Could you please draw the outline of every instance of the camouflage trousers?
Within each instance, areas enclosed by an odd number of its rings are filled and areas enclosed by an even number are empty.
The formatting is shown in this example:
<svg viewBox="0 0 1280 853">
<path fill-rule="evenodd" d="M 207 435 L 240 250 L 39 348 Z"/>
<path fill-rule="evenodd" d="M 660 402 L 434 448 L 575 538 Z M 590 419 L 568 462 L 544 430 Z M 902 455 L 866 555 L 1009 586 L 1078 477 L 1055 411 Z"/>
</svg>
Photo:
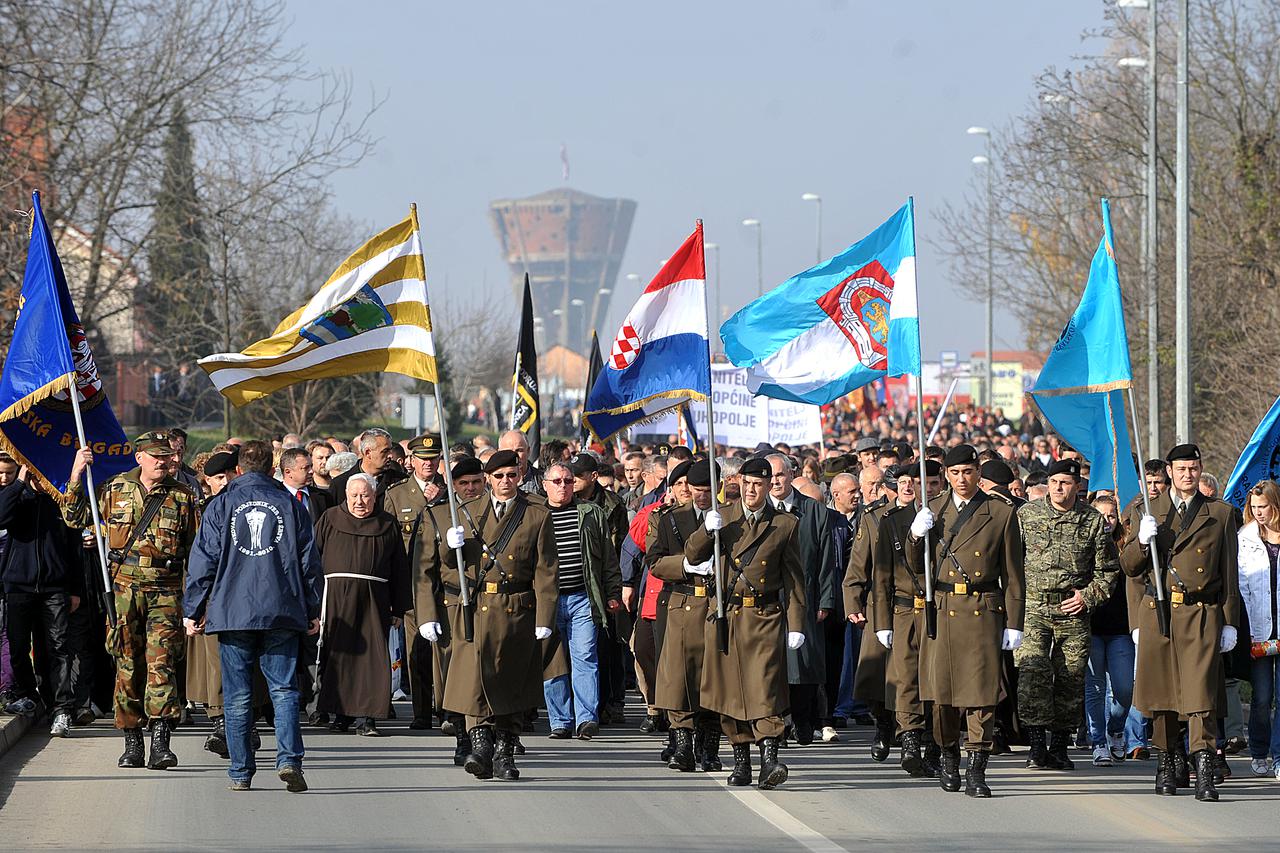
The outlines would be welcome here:
<svg viewBox="0 0 1280 853">
<path fill-rule="evenodd" d="M 120 729 L 141 727 L 150 719 L 178 719 L 181 710 L 177 669 L 186 646 L 182 621 L 181 594 L 180 590 L 148 589 L 117 583 L 114 587 L 114 601 L 117 617 L 117 628 L 108 631 L 107 650 L 115 657 L 117 674 L 114 697 L 115 726 Z"/>
<path fill-rule="evenodd" d="M 1025 617 L 1023 644 L 1013 653 L 1018 670 L 1017 713 L 1023 725 L 1046 727 L 1052 732 L 1074 732 L 1081 723 L 1085 677 L 1090 650 L 1091 632 L 1088 616 L 1049 615 L 1043 607 L 1029 607 Z"/>
</svg>

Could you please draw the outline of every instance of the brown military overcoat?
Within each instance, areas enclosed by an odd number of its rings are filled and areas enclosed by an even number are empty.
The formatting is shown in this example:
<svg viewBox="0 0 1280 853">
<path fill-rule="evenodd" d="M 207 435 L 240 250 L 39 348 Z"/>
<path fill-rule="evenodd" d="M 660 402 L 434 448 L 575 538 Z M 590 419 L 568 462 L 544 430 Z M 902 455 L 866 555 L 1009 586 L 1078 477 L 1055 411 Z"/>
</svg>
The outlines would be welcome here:
<svg viewBox="0 0 1280 853">
<path fill-rule="evenodd" d="M 894 709 L 893 692 L 886 689 L 886 673 L 888 652 L 875 638 L 874 631 L 891 629 L 892 625 L 876 623 L 875 618 L 875 595 L 872 583 L 873 558 L 880 529 L 879 522 L 891 508 L 892 504 L 884 504 L 862 513 L 850 544 L 849 556 L 843 584 L 845 613 L 850 614 L 865 613 L 868 621 L 864 624 L 853 685 L 853 698 L 868 702 L 883 703 L 889 711 Z"/>
<path fill-rule="evenodd" d="M 919 665 L 921 639 L 925 632 L 923 575 L 913 573 L 906 558 L 909 529 L 915 514 L 914 505 L 892 508 L 881 517 L 873 559 L 873 590 L 874 614 L 872 620 L 879 630 L 893 630 L 892 648 L 888 652 L 888 663 L 886 673 L 886 690 L 894 699 L 893 708 L 905 712 L 923 713 L 921 680 L 923 674 Z"/>
<path fill-rule="evenodd" d="M 665 554 L 653 563 L 649 573 L 663 581 L 666 598 L 666 624 L 657 666 L 654 704 L 663 710 L 694 711 L 702 709 L 700 697 L 707 618 L 714 595 L 714 580 L 686 574 L 684 568 L 684 546 L 700 525 L 692 502 L 683 507 L 657 514 L 655 552 Z"/>
</svg>

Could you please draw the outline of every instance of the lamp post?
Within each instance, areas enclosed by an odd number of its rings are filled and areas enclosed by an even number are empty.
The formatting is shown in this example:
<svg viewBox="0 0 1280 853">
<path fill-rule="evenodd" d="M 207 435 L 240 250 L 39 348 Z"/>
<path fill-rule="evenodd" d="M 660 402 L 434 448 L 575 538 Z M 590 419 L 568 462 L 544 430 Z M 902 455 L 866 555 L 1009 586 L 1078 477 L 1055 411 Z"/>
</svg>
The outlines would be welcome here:
<svg viewBox="0 0 1280 853">
<path fill-rule="evenodd" d="M 812 202 L 816 204 L 816 255 L 815 259 L 816 263 L 821 263 L 822 259 L 822 250 L 821 246 L 822 238 L 822 198 L 818 194 L 810 193 L 804 193 L 801 197 L 801 201 Z"/>
<path fill-rule="evenodd" d="M 717 341 L 719 340 L 718 329 L 721 319 L 720 276 L 720 245 L 714 242 L 704 242 L 704 248 L 713 252 L 715 256 L 715 280 L 714 289 L 715 293 L 714 302 L 714 316 L 712 320 L 712 328 L 708 329 L 711 340 L 712 354 L 716 351 Z"/>
<path fill-rule="evenodd" d="M 991 133 L 986 127 L 972 126 L 967 129 L 967 134 L 986 137 L 986 154 L 973 157 L 971 162 L 977 165 L 985 165 L 987 182 L 986 190 L 987 200 L 987 270 L 985 343 L 986 353 L 986 362 L 984 374 L 984 404 L 990 411 L 993 401 L 993 364 L 994 360 L 993 337 L 993 302 L 994 296 L 993 271 L 994 213 L 993 175 L 994 168 L 991 153 Z"/>
<path fill-rule="evenodd" d="M 1190 377 L 1189 226 L 1189 143 L 1187 78 L 1189 73 L 1189 0 L 1178 0 L 1176 104 L 1176 129 L 1175 284 L 1175 341 L 1176 357 L 1175 380 L 1176 404 L 1176 439 L 1178 443 L 1192 442 L 1190 411 L 1191 382 Z"/>
<path fill-rule="evenodd" d="M 742 220 L 742 226 L 756 229 L 757 235 L 757 266 L 758 288 L 758 297 L 763 295 L 763 247 L 762 224 L 760 220 L 752 218 Z"/>
</svg>

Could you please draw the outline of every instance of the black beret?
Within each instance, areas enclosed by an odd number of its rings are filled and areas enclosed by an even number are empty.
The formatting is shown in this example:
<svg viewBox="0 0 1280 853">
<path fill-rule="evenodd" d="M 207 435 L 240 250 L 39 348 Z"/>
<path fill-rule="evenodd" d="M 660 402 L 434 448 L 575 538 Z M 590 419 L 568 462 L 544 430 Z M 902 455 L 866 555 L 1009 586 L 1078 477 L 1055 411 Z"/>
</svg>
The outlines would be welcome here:
<svg viewBox="0 0 1280 853">
<path fill-rule="evenodd" d="M 492 454 L 488 460 L 484 465 L 483 472 L 489 474 L 500 469 L 519 466 L 519 456 L 514 450 L 499 450 Z"/>
<path fill-rule="evenodd" d="M 591 473 L 595 473 L 600 469 L 596 459 L 591 453 L 580 452 L 571 458 L 568 465 L 573 475 L 580 476 Z"/>
<path fill-rule="evenodd" d="M 1079 478 L 1081 474 L 1081 464 L 1079 460 L 1073 458 L 1071 459 L 1063 459 L 1055 461 L 1049 468 L 1047 473 L 1050 477 L 1061 474 L 1067 474 Z"/>
<path fill-rule="evenodd" d="M 891 475 L 895 480 L 903 476 L 910 476 L 914 478 L 919 478 L 920 467 L 918 461 L 911 463 L 901 463 L 890 468 Z M 942 465 L 936 460 L 926 460 L 925 466 L 927 476 L 940 476 L 942 473 Z"/>
<path fill-rule="evenodd" d="M 1166 457 L 1166 462 L 1170 463 L 1181 460 L 1201 460 L 1201 454 L 1197 445 L 1188 443 L 1175 446 L 1171 449 Z"/>
<path fill-rule="evenodd" d="M 205 462 L 204 473 L 206 477 L 222 474 L 234 470 L 238 463 L 238 448 L 232 451 L 222 451 L 214 454 Z"/>
<path fill-rule="evenodd" d="M 989 480 L 997 484 L 1006 486 L 1012 483 L 1016 477 L 1010 467 L 1003 460 L 995 459 L 982 464 L 980 470 L 981 479 Z"/>
<path fill-rule="evenodd" d="M 746 477 L 748 476 L 761 478 L 768 480 L 772 478 L 773 472 L 770 464 L 765 458 L 755 457 L 745 461 L 742 466 L 739 472 L 740 476 Z"/>
<path fill-rule="evenodd" d="M 944 458 L 943 463 L 944 467 L 948 468 L 963 465 L 978 465 L 978 459 L 977 451 L 971 445 L 965 444 L 960 444 L 948 450 Z"/>
<path fill-rule="evenodd" d="M 707 460 L 699 460 L 691 465 L 687 473 L 687 481 L 690 486 L 708 487 L 712 484 L 710 478 L 711 472 L 710 465 Z M 719 480 L 720 474 L 720 469 L 717 464 L 716 469 L 717 480 Z"/>
<path fill-rule="evenodd" d="M 667 478 L 667 483 L 669 486 L 674 484 L 683 477 L 687 477 L 689 471 L 693 464 L 692 460 L 683 460 L 669 470 Z"/>
<path fill-rule="evenodd" d="M 451 476 L 455 480 L 465 476 L 469 476 L 482 473 L 482 466 L 478 459 L 471 456 L 467 456 L 458 460 L 453 466 L 451 470 Z"/>
<path fill-rule="evenodd" d="M 902 441 L 895 444 L 894 448 L 898 454 L 900 459 L 908 459 L 914 457 L 914 452 L 910 444 L 904 441 Z"/>
<path fill-rule="evenodd" d="M 775 452 L 775 448 L 767 442 L 761 442 L 756 445 L 754 452 L 756 454 L 770 454 Z"/>
</svg>

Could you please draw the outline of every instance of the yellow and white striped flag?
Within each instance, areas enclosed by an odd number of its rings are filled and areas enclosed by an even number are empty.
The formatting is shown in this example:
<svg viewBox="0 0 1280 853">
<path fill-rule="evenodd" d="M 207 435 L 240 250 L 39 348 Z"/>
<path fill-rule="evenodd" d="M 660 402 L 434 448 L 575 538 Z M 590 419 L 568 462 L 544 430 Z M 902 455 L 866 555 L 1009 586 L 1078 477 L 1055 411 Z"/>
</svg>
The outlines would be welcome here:
<svg viewBox="0 0 1280 853">
<path fill-rule="evenodd" d="M 238 407 L 299 381 L 375 372 L 392 372 L 431 382 L 436 380 L 436 364 L 427 296 L 424 259 L 415 207 L 409 217 L 372 238 L 346 259 L 306 305 L 285 318 L 270 336 L 249 346 L 242 352 L 209 355 L 198 362 L 220 392 Z"/>
</svg>

